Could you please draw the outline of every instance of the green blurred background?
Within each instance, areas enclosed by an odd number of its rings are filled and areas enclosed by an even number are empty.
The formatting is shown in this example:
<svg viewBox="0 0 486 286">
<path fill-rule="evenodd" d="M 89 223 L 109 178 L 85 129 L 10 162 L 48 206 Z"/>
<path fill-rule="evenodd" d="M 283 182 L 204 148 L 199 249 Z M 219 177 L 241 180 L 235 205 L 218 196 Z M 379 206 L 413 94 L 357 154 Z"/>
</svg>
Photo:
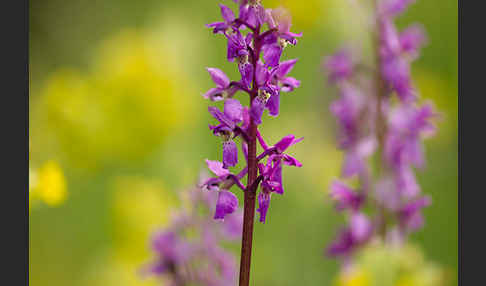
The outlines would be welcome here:
<svg viewBox="0 0 486 286">
<path fill-rule="evenodd" d="M 219 67 L 234 79 L 238 75 L 234 65 L 225 61 L 225 39 L 220 35 L 214 35 L 203 25 L 220 19 L 218 3 L 222 2 L 236 10 L 236 5 L 230 0 L 211 1 L 31 0 L 30 5 L 30 164 L 32 172 L 41 174 L 45 162 L 56 161 L 65 177 L 66 193 L 58 203 L 33 203 L 30 215 L 30 282 L 32 286 L 83 285 L 154 285 L 154 280 L 142 281 L 137 275 L 138 268 L 152 257 L 147 244 L 150 233 L 167 222 L 172 208 L 178 207 L 177 194 L 195 182 L 204 165 L 204 158 L 220 160 L 220 140 L 210 134 L 206 125 L 212 120 L 206 111 L 208 103 L 200 95 L 213 85 L 204 67 Z M 318 0 L 292 1 L 263 0 L 267 9 L 281 5 L 288 8 L 293 16 L 293 31 L 305 34 L 296 47 L 287 48 L 283 57 L 300 59 L 291 74 L 303 82 L 300 88 L 282 98 L 281 115 L 276 119 L 267 116 L 261 129 L 270 143 L 289 133 L 306 138 L 290 151 L 303 163 L 305 167 L 284 169 L 285 196 L 274 196 L 265 225 L 257 223 L 255 229 L 251 285 L 329 285 L 336 275 L 338 263 L 323 256 L 323 248 L 331 240 L 343 218 L 335 213 L 327 195 L 329 182 L 339 175 L 343 155 L 335 146 L 335 123 L 328 111 L 329 102 L 337 96 L 320 69 L 321 59 L 344 44 L 350 44 L 367 50 L 368 42 L 363 16 L 353 3 L 365 1 Z M 417 176 L 424 192 L 432 196 L 434 204 L 425 210 L 426 227 L 412 237 L 428 259 L 438 263 L 450 272 L 453 285 L 457 284 L 457 130 L 457 0 L 418 0 L 398 22 L 399 28 L 420 21 L 428 31 L 429 43 L 413 66 L 414 79 L 423 99 L 432 99 L 442 114 L 438 134 L 426 142 L 427 168 Z"/>
</svg>

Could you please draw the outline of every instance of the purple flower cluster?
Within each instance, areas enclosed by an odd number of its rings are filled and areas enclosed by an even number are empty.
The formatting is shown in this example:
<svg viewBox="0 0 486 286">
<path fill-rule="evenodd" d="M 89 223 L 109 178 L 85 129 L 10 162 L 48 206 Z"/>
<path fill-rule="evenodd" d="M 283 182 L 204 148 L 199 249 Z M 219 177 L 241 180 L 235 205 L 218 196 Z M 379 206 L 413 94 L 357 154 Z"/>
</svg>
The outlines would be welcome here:
<svg viewBox="0 0 486 286">
<path fill-rule="evenodd" d="M 236 284 L 237 268 L 234 256 L 220 246 L 223 241 L 232 241 L 241 238 L 242 220 L 242 209 L 238 210 L 227 216 L 224 222 L 212 220 L 209 213 L 214 211 L 214 205 L 217 198 L 216 192 L 204 192 L 198 187 L 184 194 L 189 195 L 189 203 L 186 208 L 177 213 L 168 228 L 156 233 L 152 238 L 151 247 L 156 256 L 155 261 L 142 269 L 144 275 L 155 275 L 161 277 L 170 285 L 176 286 L 189 285 L 224 286 Z"/>
<path fill-rule="evenodd" d="M 431 204 L 430 197 L 422 195 L 413 170 L 424 167 L 424 159 L 422 139 L 434 133 L 435 127 L 430 120 L 437 115 L 430 103 L 419 105 L 416 91 L 413 87 L 410 72 L 410 63 L 418 57 L 420 48 L 425 42 L 425 34 L 416 24 L 398 33 L 393 20 L 405 10 L 412 1 L 408 0 L 383 0 L 376 5 L 376 24 L 374 33 L 376 42 L 376 68 L 362 69 L 364 63 L 357 63 L 349 49 L 342 49 L 334 55 L 327 58 L 324 64 L 329 72 L 329 81 L 338 88 L 340 96 L 329 108 L 339 123 L 339 148 L 345 151 L 345 156 L 341 180 L 334 181 L 331 186 L 331 196 L 336 202 L 336 210 L 349 212 L 349 224 L 341 229 L 335 241 L 331 243 L 327 250 L 328 255 L 341 257 L 347 260 L 361 246 L 374 237 L 381 237 L 386 240 L 403 241 L 408 234 L 420 228 L 423 224 L 422 208 Z M 352 186 L 343 181 L 357 178 L 358 186 Z M 368 161 L 373 155 L 378 161 L 374 167 Z M 364 207 L 370 205 L 371 213 L 365 214 Z"/>
<path fill-rule="evenodd" d="M 246 192 L 251 188 L 255 191 L 260 183 L 261 191 L 258 196 L 260 221 L 264 223 L 272 193 L 283 194 L 282 175 L 282 165 L 301 167 L 301 163 L 286 153 L 287 148 L 301 140 L 291 135 L 286 136 L 273 146 L 268 146 L 258 130 L 258 125 L 262 123 L 263 112 L 267 109 L 270 116 L 278 116 L 279 112 L 281 92 L 289 92 L 300 86 L 300 81 L 288 75 L 297 61 L 296 59 L 281 61 L 282 52 L 287 45 L 295 45 L 301 35 L 290 32 L 291 23 L 289 15 L 282 9 L 265 9 L 258 0 L 234 1 L 239 4 L 238 18 L 228 6 L 220 4 L 223 21 L 208 24 L 215 34 L 222 34 L 227 40 L 227 61 L 236 63 L 242 79 L 232 82 L 225 73 L 217 68 L 206 68 L 216 86 L 208 90 L 203 97 L 214 102 L 224 101 L 222 111 L 217 107 L 211 106 L 207 109 L 217 123 L 208 127 L 214 135 L 222 138 L 222 162 L 206 160 L 207 166 L 215 176 L 201 184 L 205 189 L 218 192 L 218 198 L 214 218 L 223 219 L 238 208 L 238 199 L 229 189 L 235 185 Z M 235 166 L 239 163 L 237 141 L 239 137 L 247 165 L 238 173 L 233 173 L 228 169 Z M 246 186 L 239 181 L 251 171 L 257 172 L 258 177 Z M 248 94 L 250 106 L 243 106 L 235 96 L 238 91 Z M 263 150 L 261 154 L 249 154 L 249 146 L 256 146 L 257 139 Z M 266 163 L 262 162 L 266 158 Z"/>
</svg>

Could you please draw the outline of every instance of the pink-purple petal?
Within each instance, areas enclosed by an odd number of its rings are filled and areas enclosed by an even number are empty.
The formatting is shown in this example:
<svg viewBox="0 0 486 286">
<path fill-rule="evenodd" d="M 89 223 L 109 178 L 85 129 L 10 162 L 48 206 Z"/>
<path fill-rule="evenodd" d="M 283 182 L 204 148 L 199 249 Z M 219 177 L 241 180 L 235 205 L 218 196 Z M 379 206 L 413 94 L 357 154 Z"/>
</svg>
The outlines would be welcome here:
<svg viewBox="0 0 486 286">
<path fill-rule="evenodd" d="M 205 159 L 206 163 L 211 172 L 212 172 L 217 176 L 224 176 L 230 174 L 229 170 L 225 168 L 223 168 L 223 164 L 222 162 Z"/>
<path fill-rule="evenodd" d="M 269 115 L 274 116 L 278 116 L 279 112 L 280 102 L 280 95 L 278 94 L 274 95 L 272 95 L 267 102 L 266 105 L 269 111 Z"/>
<path fill-rule="evenodd" d="M 265 106 L 265 103 L 259 98 L 261 97 L 256 97 L 253 101 L 250 110 L 250 115 L 253 120 L 257 125 L 262 123 L 261 118 L 262 117 Z"/>
<path fill-rule="evenodd" d="M 237 210 L 238 206 L 238 199 L 232 192 L 225 190 L 220 190 L 218 194 L 218 199 L 216 204 L 216 208 L 215 212 L 214 219 L 224 219 L 226 215 L 231 214 Z"/>
<path fill-rule="evenodd" d="M 228 118 L 234 122 L 239 122 L 243 120 L 243 107 L 239 101 L 240 100 L 234 99 L 227 99 L 224 104 L 224 113 Z"/>
<path fill-rule="evenodd" d="M 232 10 L 226 6 L 222 4 L 219 4 L 220 8 L 221 8 L 221 12 L 222 16 L 226 23 L 230 23 L 234 21 L 235 19 L 235 18 L 234 14 Z"/>
<path fill-rule="evenodd" d="M 209 73 L 214 83 L 216 83 L 217 86 L 221 88 L 227 88 L 229 85 L 230 81 L 226 74 L 224 72 L 217 68 L 207 68 L 207 70 Z"/>
<path fill-rule="evenodd" d="M 223 143 L 223 167 L 225 168 L 235 166 L 238 162 L 238 149 L 236 144 L 233 140 L 229 140 L 224 142 Z"/>
</svg>

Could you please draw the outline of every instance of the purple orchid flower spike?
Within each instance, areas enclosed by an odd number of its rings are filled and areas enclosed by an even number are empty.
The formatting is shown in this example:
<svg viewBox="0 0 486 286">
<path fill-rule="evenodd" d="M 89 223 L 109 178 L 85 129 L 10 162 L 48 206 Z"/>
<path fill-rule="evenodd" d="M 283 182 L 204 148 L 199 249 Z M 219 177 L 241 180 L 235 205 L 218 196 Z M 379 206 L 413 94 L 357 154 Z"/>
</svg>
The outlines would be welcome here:
<svg viewBox="0 0 486 286">
<path fill-rule="evenodd" d="M 222 218 L 232 213 L 237 206 L 236 196 L 228 190 L 235 184 L 244 191 L 244 221 L 240 270 L 240 286 L 249 286 L 250 259 L 254 211 L 257 197 L 259 204 L 260 221 L 264 224 L 268 211 L 271 193 L 282 194 L 284 189 L 282 181 L 282 165 L 299 166 L 303 165 L 295 158 L 285 153 L 287 148 L 301 140 L 292 135 L 283 139 L 274 146 L 269 147 L 264 141 L 258 128 L 263 122 L 263 113 L 267 109 L 270 116 L 277 117 L 280 112 L 280 92 L 290 92 L 300 86 L 300 81 L 289 75 L 297 60 L 280 61 L 284 50 L 288 43 L 293 45 L 297 43 L 296 37 L 303 35 L 290 32 L 290 16 L 281 9 L 273 10 L 264 8 L 259 0 L 242 0 L 234 2 L 239 6 L 238 18 L 227 6 L 220 5 L 224 21 L 208 24 L 216 34 L 223 34 L 227 40 L 227 61 L 236 63 L 241 79 L 233 82 L 219 69 L 207 69 L 217 86 L 206 93 L 205 97 L 213 101 L 224 100 L 224 111 L 209 106 L 209 112 L 219 123 L 208 127 L 214 134 L 223 137 L 223 155 L 222 162 L 207 164 L 216 176 L 205 181 L 205 188 L 218 191 L 218 200 L 215 218 Z M 227 169 L 239 165 L 237 139 L 241 139 L 241 149 L 247 165 L 236 176 Z M 244 107 L 234 98 L 239 91 L 248 95 L 250 104 Z M 257 139 L 264 149 L 261 154 L 257 154 Z M 240 179 L 248 174 L 246 187 L 241 184 Z"/>
<path fill-rule="evenodd" d="M 431 104 L 419 105 L 417 91 L 413 85 L 411 75 L 411 62 L 419 56 L 420 49 L 426 41 L 426 37 L 421 27 L 417 25 L 411 26 L 399 33 L 394 22 L 396 16 L 404 12 L 414 0 L 385 0 L 378 3 L 372 16 L 376 21 L 375 30 L 370 35 L 375 43 L 375 47 L 373 58 L 375 65 L 371 66 L 366 62 L 359 63 L 349 49 L 343 49 L 325 59 L 324 65 L 328 71 L 328 81 L 338 89 L 339 98 L 331 103 L 330 111 L 336 118 L 339 125 L 339 148 L 345 152 L 343 168 L 340 180 L 335 180 L 331 185 L 330 197 L 336 202 L 336 211 L 348 213 L 348 224 L 340 230 L 336 238 L 327 249 L 327 254 L 334 257 L 340 257 L 347 264 L 354 255 L 375 236 L 385 243 L 404 242 L 408 235 L 422 227 L 424 220 L 421 210 L 430 204 L 430 198 L 421 194 L 421 190 L 414 173 L 415 169 L 423 169 L 425 164 L 424 148 L 422 140 L 435 132 L 435 127 L 431 121 L 437 115 Z M 358 186 L 351 188 L 344 180 L 353 180 Z M 375 164 L 371 165 L 368 158 L 376 158 Z"/>
<path fill-rule="evenodd" d="M 420 50 L 427 40 L 421 25 L 412 25 L 400 32 L 394 24 L 395 17 L 404 12 L 414 0 L 385 0 L 376 2 L 374 15 L 369 15 L 377 21 L 370 34 L 374 43 L 373 66 L 369 66 L 369 61 L 358 62 L 349 49 L 343 49 L 325 59 L 324 65 L 328 71 L 328 81 L 338 89 L 339 98 L 331 103 L 330 110 L 339 123 L 338 145 L 345 153 L 341 179 L 331 183 L 331 197 L 336 203 L 337 211 L 348 213 L 348 225 L 342 228 L 334 242 L 327 249 L 328 255 L 340 257 L 347 263 L 372 237 L 380 237 L 384 243 L 404 242 L 411 233 L 422 227 L 424 220 L 421 210 L 430 204 L 430 198 L 421 194 L 421 189 L 415 176 L 415 170 L 424 168 L 425 160 L 423 140 L 433 134 L 436 128 L 431 122 L 437 115 L 431 104 L 418 104 L 418 91 L 414 88 L 411 76 L 411 64 L 419 55 Z M 353 180 L 358 186 L 351 188 L 344 180 Z M 371 157 L 377 159 L 372 166 L 369 161 Z M 365 210 L 373 214 L 365 214 Z"/>
<path fill-rule="evenodd" d="M 167 227 L 155 233 L 151 239 L 151 247 L 154 254 L 154 261 L 142 268 L 141 273 L 143 277 L 154 276 L 161 279 L 164 285 L 235 285 L 237 274 L 236 262 L 232 254 L 223 248 L 222 244 L 236 240 L 241 236 L 242 222 L 242 209 L 232 210 L 235 206 L 231 195 L 227 196 L 228 191 L 220 191 L 218 195 L 214 192 L 201 191 L 201 187 L 196 187 L 180 197 L 189 201 L 187 204 L 183 204 Z M 220 176 L 228 175 L 229 171 L 221 167 L 223 163 L 213 162 L 208 162 L 211 169 Z M 206 215 L 207 211 L 215 211 L 217 217 L 224 216 L 225 220 L 216 220 Z M 203 175 L 200 181 L 207 181 L 207 176 Z M 206 265 L 201 269 L 200 265 Z M 216 202 L 216 209 L 213 207 Z"/>
</svg>

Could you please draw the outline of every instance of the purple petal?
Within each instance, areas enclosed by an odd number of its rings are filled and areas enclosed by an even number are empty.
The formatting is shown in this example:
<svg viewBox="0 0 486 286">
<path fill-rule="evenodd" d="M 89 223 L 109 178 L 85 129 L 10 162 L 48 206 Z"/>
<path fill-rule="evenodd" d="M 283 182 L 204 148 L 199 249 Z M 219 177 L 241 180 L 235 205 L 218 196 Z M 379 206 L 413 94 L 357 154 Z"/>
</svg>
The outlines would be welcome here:
<svg viewBox="0 0 486 286">
<path fill-rule="evenodd" d="M 282 153 L 290 146 L 291 146 L 294 141 L 295 137 L 293 134 L 289 134 L 281 139 L 281 140 L 274 145 L 275 148 L 277 148 L 278 152 Z"/>
<path fill-rule="evenodd" d="M 393 88 L 397 93 L 400 99 L 404 102 L 409 102 L 416 98 L 415 96 L 411 80 L 409 63 L 403 59 L 398 57 L 394 57 L 384 62 L 382 68 L 382 72 L 385 79 L 391 84 Z"/>
<path fill-rule="evenodd" d="M 398 32 L 393 22 L 390 18 L 382 18 L 380 22 L 381 45 L 380 54 L 383 59 L 388 59 L 392 57 L 396 57 L 400 55 L 401 50 Z"/>
<path fill-rule="evenodd" d="M 227 215 L 223 223 L 223 230 L 229 239 L 236 239 L 240 237 L 241 237 L 242 233 L 243 221 L 243 210 L 239 210 L 231 214 Z"/>
<path fill-rule="evenodd" d="M 229 27 L 227 23 L 223 22 L 212 22 L 214 23 L 207 24 L 206 27 L 211 28 L 213 28 L 213 33 L 215 34 L 220 33 L 224 33 L 227 29 Z"/>
<path fill-rule="evenodd" d="M 272 9 L 271 11 L 271 15 L 273 19 L 278 26 L 277 28 L 278 28 L 279 33 L 285 33 L 289 31 L 291 26 L 291 18 L 289 13 L 286 9 L 279 7 L 280 8 Z"/>
<path fill-rule="evenodd" d="M 224 112 L 225 116 L 234 122 L 236 123 L 242 121 L 243 119 L 243 107 L 240 102 L 236 99 L 227 99 L 224 104 Z"/>
<path fill-rule="evenodd" d="M 420 188 L 417 182 L 414 174 L 410 167 L 402 167 L 399 171 L 397 181 L 397 186 L 399 191 L 406 197 L 410 198 L 415 196 L 420 192 Z"/>
<path fill-rule="evenodd" d="M 263 47 L 263 56 L 265 63 L 266 66 L 275 67 L 279 65 L 280 58 L 282 53 L 282 49 L 279 45 L 273 44 L 275 45 L 267 45 Z"/>
<path fill-rule="evenodd" d="M 242 79 L 242 81 L 247 88 L 250 88 L 253 75 L 253 67 L 251 64 L 247 63 L 248 64 L 239 64 L 238 66 Z"/>
<path fill-rule="evenodd" d="M 262 123 L 261 118 L 262 117 L 265 106 L 265 104 L 260 97 L 256 97 L 253 101 L 250 110 L 250 115 L 253 120 L 257 125 Z"/>
<path fill-rule="evenodd" d="M 167 272 L 168 268 L 168 264 L 163 260 L 158 260 L 150 265 L 146 268 L 142 269 L 142 273 L 144 276 L 147 275 L 154 275 L 158 276 L 163 274 Z"/>
<path fill-rule="evenodd" d="M 272 13 L 272 9 L 266 9 L 265 12 L 265 21 L 268 25 L 270 29 L 276 28 L 277 26 L 277 24 L 273 18 Z"/>
<path fill-rule="evenodd" d="M 209 109 L 208 110 L 213 117 L 223 124 L 224 124 L 228 127 L 233 130 L 235 127 L 235 123 L 230 119 L 216 107 L 211 106 L 207 108 Z"/>
<path fill-rule="evenodd" d="M 164 260 L 168 260 L 172 263 L 181 263 L 185 261 L 190 256 L 192 251 L 190 245 L 175 235 L 177 234 L 172 231 L 164 231 L 166 232 L 157 233 L 152 239 L 152 247 Z"/>
<path fill-rule="evenodd" d="M 292 77 L 286 77 L 279 81 L 281 85 L 282 86 L 281 91 L 286 92 L 290 92 L 294 90 L 296 88 L 300 86 L 300 81 Z"/>
<path fill-rule="evenodd" d="M 356 174 L 360 173 L 364 170 L 365 166 L 364 162 L 362 157 L 354 151 L 349 151 L 345 156 L 345 160 L 343 166 L 342 173 L 343 177 L 350 177 Z"/>
<path fill-rule="evenodd" d="M 295 64 L 297 61 L 297 59 L 290 59 L 292 60 L 287 60 L 280 63 L 278 67 L 277 76 L 277 77 L 282 78 L 286 76 L 293 68 Z"/>
<path fill-rule="evenodd" d="M 210 178 L 202 182 L 201 187 L 203 187 L 203 190 L 214 191 L 219 191 L 219 185 L 224 181 L 224 177 L 217 177 L 215 178 Z"/>
<path fill-rule="evenodd" d="M 219 101 L 224 99 L 223 95 L 224 89 L 217 87 L 216 88 L 212 88 L 209 90 L 204 94 L 203 95 L 204 98 L 209 99 L 212 101 Z"/>
<path fill-rule="evenodd" d="M 224 219 L 226 215 L 233 213 L 238 207 L 238 199 L 233 193 L 226 190 L 220 190 L 218 195 L 218 199 L 216 204 L 216 208 L 215 212 L 214 219 Z"/>
<path fill-rule="evenodd" d="M 254 27 L 255 27 L 259 24 L 260 20 L 258 18 L 257 11 L 250 5 L 248 5 L 248 7 L 246 11 L 245 10 L 244 18 L 242 19 L 246 20 L 246 22 Z"/>
<path fill-rule="evenodd" d="M 261 38 L 261 42 L 263 46 L 277 44 L 278 38 L 278 33 L 276 32 L 272 33 L 270 33 L 264 36 L 262 40 Z"/>
<path fill-rule="evenodd" d="M 283 163 L 289 166 L 290 166 L 302 167 L 303 166 L 301 162 L 300 162 L 295 158 L 289 155 L 285 154 L 283 156 Z"/>
<path fill-rule="evenodd" d="M 230 82 L 229 78 L 227 76 L 224 72 L 217 68 L 207 68 L 207 70 L 210 74 L 211 78 L 212 78 L 213 82 L 215 82 L 218 87 L 223 88 L 223 89 L 228 87 Z"/>
<path fill-rule="evenodd" d="M 259 222 L 265 223 L 266 219 L 266 216 L 269 206 L 271 195 L 272 194 L 261 191 L 258 196 L 258 200 L 259 206 L 257 210 L 260 214 Z"/>
<path fill-rule="evenodd" d="M 414 55 L 416 55 L 421 47 L 426 41 L 426 37 L 422 27 L 416 25 L 409 27 L 400 33 L 399 38 L 401 49 L 404 52 Z"/>
<path fill-rule="evenodd" d="M 250 113 L 249 108 L 245 106 L 243 109 L 243 123 L 241 127 L 243 130 L 247 130 L 250 124 Z"/>
<path fill-rule="evenodd" d="M 383 179 L 376 184 L 375 191 L 375 196 L 378 203 L 384 206 L 388 209 L 392 211 L 396 211 L 400 208 L 401 202 L 401 195 L 396 190 L 395 184 L 393 180 L 389 179 Z"/>
<path fill-rule="evenodd" d="M 373 230 L 372 224 L 370 221 L 364 214 L 360 213 L 357 213 L 352 215 L 350 225 L 350 229 L 355 240 L 359 243 L 366 241 L 370 236 L 372 233 L 372 228 Z"/>
<path fill-rule="evenodd" d="M 268 73 L 268 69 L 259 61 L 257 64 L 255 74 L 257 86 L 263 86 L 268 80 L 269 75 Z"/>
<path fill-rule="evenodd" d="M 175 247 L 178 242 L 177 241 L 178 239 L 175 233 L 171 231 L 166 231 L 168 232 L 162 232 L 155 234 L 153 238 L 152 239 L 152 248 L 158 253 L 166 258 L 171 260 L 175 260 L 176 256 Z"/>
<path fill-rule="evenodd" d="M 353 238 L 351 231 L 349 229 L 345 229 L 340 232 L 338 236 L 331 244 L 328 248 L 327 250 L 327 254 L 332 257 L 337 256 L 345 256 L 349 255 L 354 248 L 356 243 L 356 242 Z"/>
<path fill-rule="evenodd" d="M 273 170 L 272 177 L 272 181 L 276 183 L 276 185 L 273 191 L 279 194 L 283 194 L 284 192 L 282 180 L 282 165 L 278 162 L 277 162 Z"/>
<path fill-rule="evenodd" d="M 402 13 L 406 10 L 409 5 L 415 2 L 415 0 L 387 0 L 382 4 L 382 8 L 383 12 L 391 16 L 394 16 Z"/>
<path fill-rule="evenodd" d="M 400 219 L 401 223 L 411 230 L 415 230 L 423 226 L 423 218 L 421 212 L 420 214 L 421 209 L 430 205 L 431 201 L 430 197 L 425 196 L 410 202 L 401 210 L 400 215 Z"/>
<path fill-rule="evenodd" d="M 223 168 L 227 168 L 229 166 L 235 166 L 238 162 L 238 149 L 236 144 L 233 140 L 230 140 L 223 142 Z"/>
<path fill-rule="evenodd" d="M 329 72 L 329 81 L 334 82 L 346 79 L 350 77 L 353 71 L 353 65 L 351 57 L 351 53 L 346 49 L 342 49 L 333 55 L 329 57 L 325 60 L 324 66 Z"/>
<path fill-rule="evenodd" d="M 244 154 L 246 161 L 248 161 L 248 144 L 244 141 L 242 141 L 241 144 L 243 146 L 241 146 L 243 154 Z"/>
<path fill-rule="evenodd" d="M 234 14 L 232 10 L 226 6 L 222 4 L 219 4 L 220 8 L 221 8 L 221 12 L 222 16 L 224 19 L 226 23 L 230 23 L 234 21 L 235 19 L 235 18 Z"/>
<path fill-rule="evenodd" d="M 274 116 L 278 116 L 279 112 L 280 100 L 280 95 L 278 94 L 274 95 L 272 95 L 267 102 L 266 105 L 269 111 L 269 115 Z"/>
<path fill-rule="evenodd" d="M 207 159 L 205 160 L 208 167 L 216 176 L 224 176 L 230 174 L 229 170 L 228 170 L 225 168 L 223 168 L 223 164 L 222 162 L 210 160 Z"/>
<path fill-rule="evenodd" d="M 362 196 L 354 191 L 349 187 L 343 183 L 339 181 L 335 180 L 331 185 L 330 190 L 331 188 L 330 197 L 337 201 L 336 207 L 338 211 L 349 208 L 353 210 L 358 210 L 361 206 L 363 202 Z"/>
</svg>

